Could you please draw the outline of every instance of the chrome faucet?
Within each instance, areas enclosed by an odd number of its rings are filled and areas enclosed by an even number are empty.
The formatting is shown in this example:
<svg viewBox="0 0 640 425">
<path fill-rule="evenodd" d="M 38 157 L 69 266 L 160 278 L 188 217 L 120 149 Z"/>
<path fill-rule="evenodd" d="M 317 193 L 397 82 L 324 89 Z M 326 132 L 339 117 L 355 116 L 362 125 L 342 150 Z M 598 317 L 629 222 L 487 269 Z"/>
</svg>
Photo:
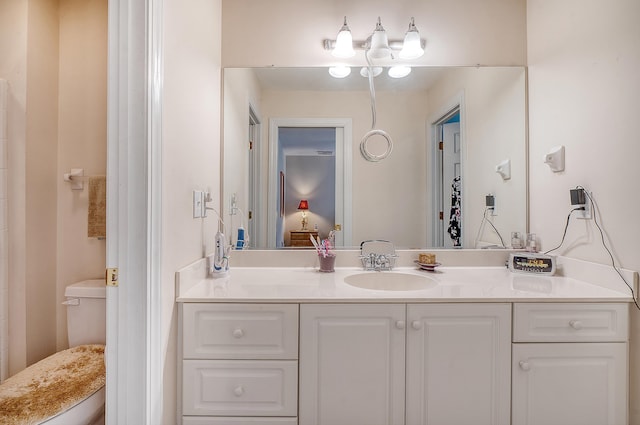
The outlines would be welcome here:
<svg viewBox="0 0 640 425">
<path fill-rule="evenodd" d="M 398 256 L 396 255 L 394 246 L 390 241 L 382 240 L 368 240 L 362 242 L 360 247 L 361 251 L 360 257 L 364 270 L 370 270 L 381 271 L 392 270 L 395 264 L 395 260 Z"/>
</svg>

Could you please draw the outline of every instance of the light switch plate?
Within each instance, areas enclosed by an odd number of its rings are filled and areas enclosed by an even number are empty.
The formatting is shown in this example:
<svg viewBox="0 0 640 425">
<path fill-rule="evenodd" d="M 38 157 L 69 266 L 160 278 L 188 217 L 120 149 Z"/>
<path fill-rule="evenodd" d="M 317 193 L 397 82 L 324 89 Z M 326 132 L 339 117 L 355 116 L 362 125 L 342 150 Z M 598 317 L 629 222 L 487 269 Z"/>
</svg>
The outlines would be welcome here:
<svg viewBox="0 0 640 425">
<path fill-rule="evenodd" d="M 193 192 L 193 218 L 199 218 L 203 217 L 202 211 L 203 211 L 204 194 L 203 191 L 195 190 Z"/>
</svg>

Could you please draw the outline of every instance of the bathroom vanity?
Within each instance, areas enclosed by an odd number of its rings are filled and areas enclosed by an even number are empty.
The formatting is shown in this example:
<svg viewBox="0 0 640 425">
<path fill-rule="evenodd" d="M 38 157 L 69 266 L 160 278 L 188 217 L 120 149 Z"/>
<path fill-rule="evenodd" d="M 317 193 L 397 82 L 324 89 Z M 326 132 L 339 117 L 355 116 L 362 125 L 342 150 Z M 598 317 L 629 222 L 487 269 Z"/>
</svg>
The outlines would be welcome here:
<svg viewBox="0 0 640 425">
<path fill-rule="evenodd" d="M 628 333 L 630 292 L 569 277 L 546 277 L 514 274 L 502 267 L 442 267 L 435 274 L 406 267 L 383 273 L 403 274 L 429 279 L 425 289 L 393 290 L 364 289 L 345 283 L 345 278 L 364 272 L 355 268 L 337 268 L 335 273 L 320 273 L 312 268 L 235 268 L 226 278 L 207 279 L 201 264 L 195 263 L 177 273 L 179 319 L 178 420 L 185 424 L 415 425 L 420 424 L 622 424 L 627 422 L 628 386 Z"/>
</svg>

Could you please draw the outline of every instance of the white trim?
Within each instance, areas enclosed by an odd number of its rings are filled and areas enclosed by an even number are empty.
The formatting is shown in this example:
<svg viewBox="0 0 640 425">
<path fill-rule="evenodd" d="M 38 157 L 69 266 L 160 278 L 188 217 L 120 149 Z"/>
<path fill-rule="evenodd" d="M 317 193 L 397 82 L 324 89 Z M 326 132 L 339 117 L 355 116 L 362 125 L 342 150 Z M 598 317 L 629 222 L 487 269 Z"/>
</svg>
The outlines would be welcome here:
<svg viewBox="0 0 640 425">
<path fill-rule="evenodd" d="M 147 214 L 148 218 L 148 249 L 147 262 L 149 274 L 147 285 L 147 382 L 146 417 L 149 424 L 161 424 L 163 416 L 163 382 L 164 378 L 162 332 L 162 266 L 161 262 L 162 254 L 162 100 L 164 72 L 163 39 L 164 26 L 163 0 L 152 0 L 150 4 L 149 18 L 150 22 L 148 46 L 147 67 L 150 93 L 147 97 L 148 109 L 149 163 L 148 175 L 150 179 L 148 186 L 149 193 Z"/>
<path fill-rule="evenodd" d="M 342 159 L 342 173 L 343 185 L 336 184 L 336 188 L 344 188 L 343 193 L 336 193 L 337 196 L 342 196 L 343 209 L 342 228 L 343 246 L 351 246 L 352 240 L 352 124 L 351 118 L 270 118 L 269 123 L 269 175 L 268 208 L 267 243 L 270 248 L 276 247 L 276 230 L 272 223 L 276 222 L 278 210 L 278 203 L 275 195 L 278 191 L 278 176 L 273 170 L 277 170 L 278 132 L 279 127 L 329 127 L 342 128 L 344 134 L 341 153 Z M 341 147 L 336 146 L 336 155 Z"/>
<path fill-rule="evenodd" d="M 249 234 L 249 246 L 253 247 L 265 245 L 262 240 L 263 230 L 266 225 L 265 218 L 261 212 L 264 211 L 263 204 L 263 191 L 260 189 L 262 176 L 262 153 L 263 149 L 262 144 L 262 121 L 260 116 L 252 101 L 249 102 L 249 115 L 250 123 L 253 123 L 253 129 L 250 133 L 249 136 L 254 145 L 250 154 L 253 159 L 249 161 L 249 165 L 251 180 L 250 185 L 252 189 L 247 196 L 254 202 L 249 202 L 248 207 L 253 207 L 252 211 L 254 215 L 252 219 L 253 234 Z M 243 211 L 244 215 L 243 222 L 247 223 L 247 227 L 246 231 L 248 231 L 248 224 L 249 220 L 247 216 L 248 211 Z"/>
<path fill-rule="evenodd" d="M 108 75 L 107 220 L 107 267 L 117 267 L 119 271 L 119 287 L 107 287 L 106 424 L 147 424 L 157 422 L 163 413 L 156 403 L 162 400 L 162 355 L 159 349 L 159 290 L 160 208 L 156 207 L 160 201 L 160 122 L 162 6 L 161 0 L 147 0 L 136 2 L 125 0 L 109 0 L 108 49 L 109 58 Z"/>
<path fill-rule="evenodd" d="M 9 230 L 7 208 L 8 198 L 7 187 L 5 184 L 0 190 L 0 200 L 4 201 L 5 205 L 5 210 L 0 213 L 4 220 L 0 222 L 0 330 L 0 382 L 9 377 L 8 363 L 9 343 L 9 319 L 8 314 L 9 308 L 8 295 L 9 291 L 8 284 L 8 259 L 9 245 L 8 234 Z M 7 158 L 7 148 L 8 142 L 7 129 L 8 125 L 7 118 L 7 103 L 9 86 L 6 80 L 0 78 L 0 158 Z M 8 159 L 2 164 L 0 164 L 0 168 L 8 174 Z"/>
<path fill-rule="evenodd" d="M 461 193 L 464 201 L 465 189 L 465 171 L 467 162 L 466 125 L 465 95 L 464 89 L 446 102 L 434 113 L 430 115 L 427 121 L 427 155 L 432 158 L 427 158 L 426 163 L 430 164 L 431 173 L 427 173 L 427 188 L 436 188 L 435 184 L 438 180 L 436 173 L 440 172 L 435 153 L 438 149 L 437 144 L 438 142 L 435 128 L 441 119 L 457 107 L 460 112 L 460 134 L 461 156 Z M 429 209 L 427 216 L 427 228 L 432 236 L 432 246 L 439 247 L 438 234 L 438 230 L 440 223 L 439 214 L 434 214 L 433 207 Z M 462 235 L 461 236 L 463 249 L 468 238 L 465 235 L 465 229 L 464 225 L 467 221 L 466 217 L 468 209 L 463 206 L 461 220 Z M 434 189 L 431 194 L 431 206 L 439 205 L 439 189 Z"/>
</svg>

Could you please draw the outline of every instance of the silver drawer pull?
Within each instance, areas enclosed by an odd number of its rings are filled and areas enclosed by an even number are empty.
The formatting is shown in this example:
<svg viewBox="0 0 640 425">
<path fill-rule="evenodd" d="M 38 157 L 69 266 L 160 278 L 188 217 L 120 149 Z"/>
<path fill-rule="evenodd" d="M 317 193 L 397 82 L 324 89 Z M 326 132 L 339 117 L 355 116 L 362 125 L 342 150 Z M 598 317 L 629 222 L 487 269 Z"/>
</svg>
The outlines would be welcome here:
<svg viewBox="0 0 640 425">
<path fill-rule="evenodd" d="M 571 320 L 569 323 L 570 327 L 571 327 L 574 329 L 578 330 L 582 329 L 582 322 L 578 320 Z"/>
<path fill-rule="evenodd" d="M 242 329 L 238 328 L 234 330 L 233 331 L 233 337 L 238 339 L 243 337 L 244 336 L 244 332 Z"/>
<path fill-rule="evenodd" d="M 239 386 L 235 388 L 234 391 L 235 396 L 240 397 L 245 393 L 244 388 L 241 386 Z"/>
<path fill-rule="evenodd" d="M 530 365 L 528 361 L 523 361 L 525 360 L 519 362 L 519 364 L 520 368 L 524 371 L 529 371 L 530 369 Z"/>
</svg>

